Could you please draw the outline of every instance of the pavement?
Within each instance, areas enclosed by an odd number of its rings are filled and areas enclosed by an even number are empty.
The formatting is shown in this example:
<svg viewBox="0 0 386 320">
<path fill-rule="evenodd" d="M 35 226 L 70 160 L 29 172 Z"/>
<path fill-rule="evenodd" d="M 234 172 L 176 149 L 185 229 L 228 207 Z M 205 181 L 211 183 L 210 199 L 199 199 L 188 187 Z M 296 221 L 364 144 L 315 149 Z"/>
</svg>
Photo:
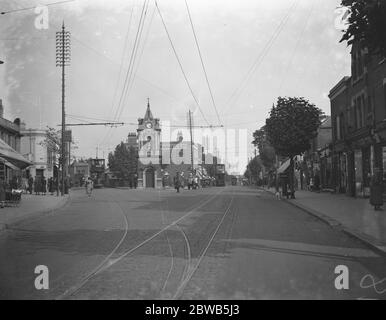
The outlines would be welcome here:
<svg viewBox="0 0 386 320">
<path fill-rule="evenodd" d="M 386 293 L 383 289 L 386 276 L 386 258 L 354 238 L 285 201 L 279 201 L 267 192 L 246 187 L 231 186 L 222 188 L 209 188 L 178 193 L 167 190 L 141 190 L 95 189 L 90 197 L 80 190 L 68 203 L 50 214 L 25 219 L 13 225 L 0 235 L 0 299 L 213 299 L 386 299 Z M 49 289 L 37 290 L 34 285 L 37 276 L 34 272 L 37 265 L 45 265 L 49 270 Z M 349 270 L 349 290 L 337 290 L 334 284 L 337 276 L 336 267 L 344 264 Z"/>
<path fill-rule="evenodd" d="M 62 197 L 54 195 L 38 195 L 22 194 L 22 199 L 19 205 L 10 207 L 0 208 L 0 232 L 8 228 L 9 226 L 29 218 L 54 211 L 60 208 L 65 205 L 68 201 L 72 195 L 66 195 Z"/>
<path fill-rule="evenodd" d="M 331 226 L 339 229 L 357 238 L 377 250 L 386 255 L 386 209 L 376 210 L 369 204 L 369 199 L 363 198 L 357 198 L 349 197 L 343 194 L 335 194 L 328 192 L 315 192 L 300 190 L 295 193 L 296 199 L 281 199 L 321 219 Z M 275 188 L 270 188 L 265 190 L 275 195 Z"/>
</svg>

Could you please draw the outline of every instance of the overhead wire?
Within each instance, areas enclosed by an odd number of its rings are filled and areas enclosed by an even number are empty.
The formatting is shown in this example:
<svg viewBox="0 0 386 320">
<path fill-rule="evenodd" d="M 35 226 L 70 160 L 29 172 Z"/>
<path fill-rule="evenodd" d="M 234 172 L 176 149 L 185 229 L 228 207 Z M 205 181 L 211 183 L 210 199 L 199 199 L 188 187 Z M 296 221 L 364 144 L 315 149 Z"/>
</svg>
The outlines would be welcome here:
<svg viewBox="0 0 386 320">
<path fill-rule="evenodd" d="M 239 85 L 233 92 L 225 105 L 227 106 L 226 110 L 233 104 L 237 101 L 245 89 L 252 76 L 254 73 L 264 60 L 265 57 L 283 30 L 289 19 L 294 12 L 298 4 L 299 0 L 294 0 L 292 4 L 287 11 L 276 28 L 258 56 L 255 60 L 242 80 Z"/>
<path fill-rule="evenodd" d="M 154 0 L 157 10 L 158 13 L 160 17 L 165 31 L 175 56 L 180 68 L 183 75 L 185 81 L 194 100 L 199 109 L 200 112 L 205 122 L 209 125 L 210 125 L 203 112 L 199 102 L 195 94 L 194 93 L 190 83 L 185 72 L 180 59 L 177 52 L 172 39 L 169 32 L 163 17 L 157 2 L 158 1 Z"/>
<path fill-rule="evenodd" d="M 30 7 L 15 9 L 10 9 L 12 10 L 4 11 L 0 12 L 0 15 L 4 15 L 10 13 L 25 11 L 34 9 L 37 7 L 35 6 L 31 7 Z M 64 0 L 66 1 L 62 1 L 54 2 L 46 4 L 41 4 L 44 6 L 51 6 L 55 5 L 64 4 L 66 3 L 78 1 L 79 0 Z"/>
<path fill-rule="evenodd" d="M 133 46 L 131 53 L 128 67 L 125 76 L 124 82 L 117 107 L 113 117 L 114 121 L 118 121 L 121 115 L 123 109 L 123 105 L 131 79 L 132 75 L 133 65 L 135 61 L 135 57 L 138 49 L 138 43 L 140 40 L 141 35 L 141 31 L 143 28 L 143 24 L 144 20 L 145 12 L 148 2 L 148 0 L 144 0 L 139 20 L 136 34 Z M 101 141 L 105 144 L 106 139 L 110 136 L 111 130 L 110 130 Z"/>
<path fill-rule="evenodd" d="M 114 119 L 119 119 L 118 113 L 119 114 L 120 114 L 123 107 L 123 104 L 125 97 L 127 93 L 127 89 L 132 76 L 133 64 L 134 64 L 138 48 L 138 44 L 140 40 L 142 33 L 144 17 L 145 17 L 146 7 L 148 3 L 148 0 L 144 0 L 144 1 L 137 30 L 135 39 L 130 58 L 129 65 L 127 69 L 126 75 L 123 87 L 119 101 L 118 106 L 118 108 L 114 116 Z"/>
<path fill-rule="evenodd" d="M 218 112 L 215 100 L 213 94 L 212 89 L 210 84 L 205 66 L 202 55 L 200 47 L 193 22 L 192 19 L 189 7 L 187 0 L 185 0 L 185 3 L 190 22 L 190 23 L 194 37 L 195 43 L 197 48 L 201 63 L 202 68 L 205 76 L 206 82 L 208 87 L 212 102 L 219 124 L 221 124 L 222 123 Z"/>
<path fill-rule="evenodd" d="M 122 53 L 121 58 L 120 64 L 119 71 L 113 97 L 112 102 L 111 108 L 114 109 L 114 107 L 116 100 L 117 95 L 123 69 L 124 65 L 125 58 L 129 42 L 129 38 L 131 27 L 132 20 L 133 16 L 134 6 L 132 6 L 129 22 L 125 36 L 125 42 Z M 111 130 L 111 128 L 103 137 L 101 141 L 104 143 L 108 136 Z"/>
<path fill-rule="evenodd" d="M 289 70 L 292 65 L 294 59 L 298 50 L 300 43 L 303 38 L 308 25 L 315 8 L 315 2 L 318 0 L 313 0 L 313 2 L 310 10 L 308 14 L 303 27 L 299 35 L 294 48 L 293 52 L 285 70 L 285 72 L 282 77 L 278 91 L 281 95 L 281 91 L 285 81 L 287 78 Z"/>
</svg>

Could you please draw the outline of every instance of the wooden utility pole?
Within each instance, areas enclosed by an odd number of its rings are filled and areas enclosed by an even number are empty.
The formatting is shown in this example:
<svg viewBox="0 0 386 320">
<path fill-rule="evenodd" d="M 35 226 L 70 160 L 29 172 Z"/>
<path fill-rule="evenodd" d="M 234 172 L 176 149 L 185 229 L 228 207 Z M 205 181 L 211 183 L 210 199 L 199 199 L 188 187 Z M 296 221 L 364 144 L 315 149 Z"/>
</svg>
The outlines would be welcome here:
<svg viewBox="0 0 386 320">
<path fill-rule="evenodd" d="M 61 193 L 62 197 L 65 193 L 65 181 L 67 172 L 66 171 L 67 164 L 66 159 L 66 154 L 65 127 L 65 67 L 69 66 L 70 60 L 70 32 L 65 31 L 65 26 L 63 21 L 62 27 L 62 31 L 56 33 L 56 66 L 62 68 L 62 106 L 61 143 L 61 164 L 60 162 L 61 170 L 61 180 L 62 184 Z M 59 188 L 59 176 L 57 182 Z"/>
</svg>

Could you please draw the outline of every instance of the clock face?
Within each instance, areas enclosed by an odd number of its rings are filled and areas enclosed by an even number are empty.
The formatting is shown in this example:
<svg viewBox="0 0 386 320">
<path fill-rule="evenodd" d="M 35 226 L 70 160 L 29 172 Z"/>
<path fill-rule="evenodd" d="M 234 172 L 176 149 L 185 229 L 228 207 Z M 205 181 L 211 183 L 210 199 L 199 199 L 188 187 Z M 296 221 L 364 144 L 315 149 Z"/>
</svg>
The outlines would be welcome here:
<svg viewBox="0 0 386 320">
<path fill-rule="evenodd" d="M 147 123 L 146 126 L 149 130 L 150 129 L 152 128 L 152 124 L 151 123 Z"/>
</svg>

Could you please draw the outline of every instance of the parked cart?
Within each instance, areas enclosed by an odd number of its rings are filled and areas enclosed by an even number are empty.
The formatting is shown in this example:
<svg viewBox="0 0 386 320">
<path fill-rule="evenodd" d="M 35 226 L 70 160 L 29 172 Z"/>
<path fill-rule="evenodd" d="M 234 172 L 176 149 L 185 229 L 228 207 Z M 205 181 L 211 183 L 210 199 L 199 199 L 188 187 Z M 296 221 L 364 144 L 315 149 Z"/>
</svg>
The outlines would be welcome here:
<svg viewBox="0 0 386 320">
<path fill-rule="evenodd" d="M 16 207 L 20 205 L 21 199 L 21 198 L 23 191 L 18 189 L 13 189 L 10 191 L 6 191 L 5 194 L 5 200 L 1 202 L 1 207 Z"/>
</svg>

